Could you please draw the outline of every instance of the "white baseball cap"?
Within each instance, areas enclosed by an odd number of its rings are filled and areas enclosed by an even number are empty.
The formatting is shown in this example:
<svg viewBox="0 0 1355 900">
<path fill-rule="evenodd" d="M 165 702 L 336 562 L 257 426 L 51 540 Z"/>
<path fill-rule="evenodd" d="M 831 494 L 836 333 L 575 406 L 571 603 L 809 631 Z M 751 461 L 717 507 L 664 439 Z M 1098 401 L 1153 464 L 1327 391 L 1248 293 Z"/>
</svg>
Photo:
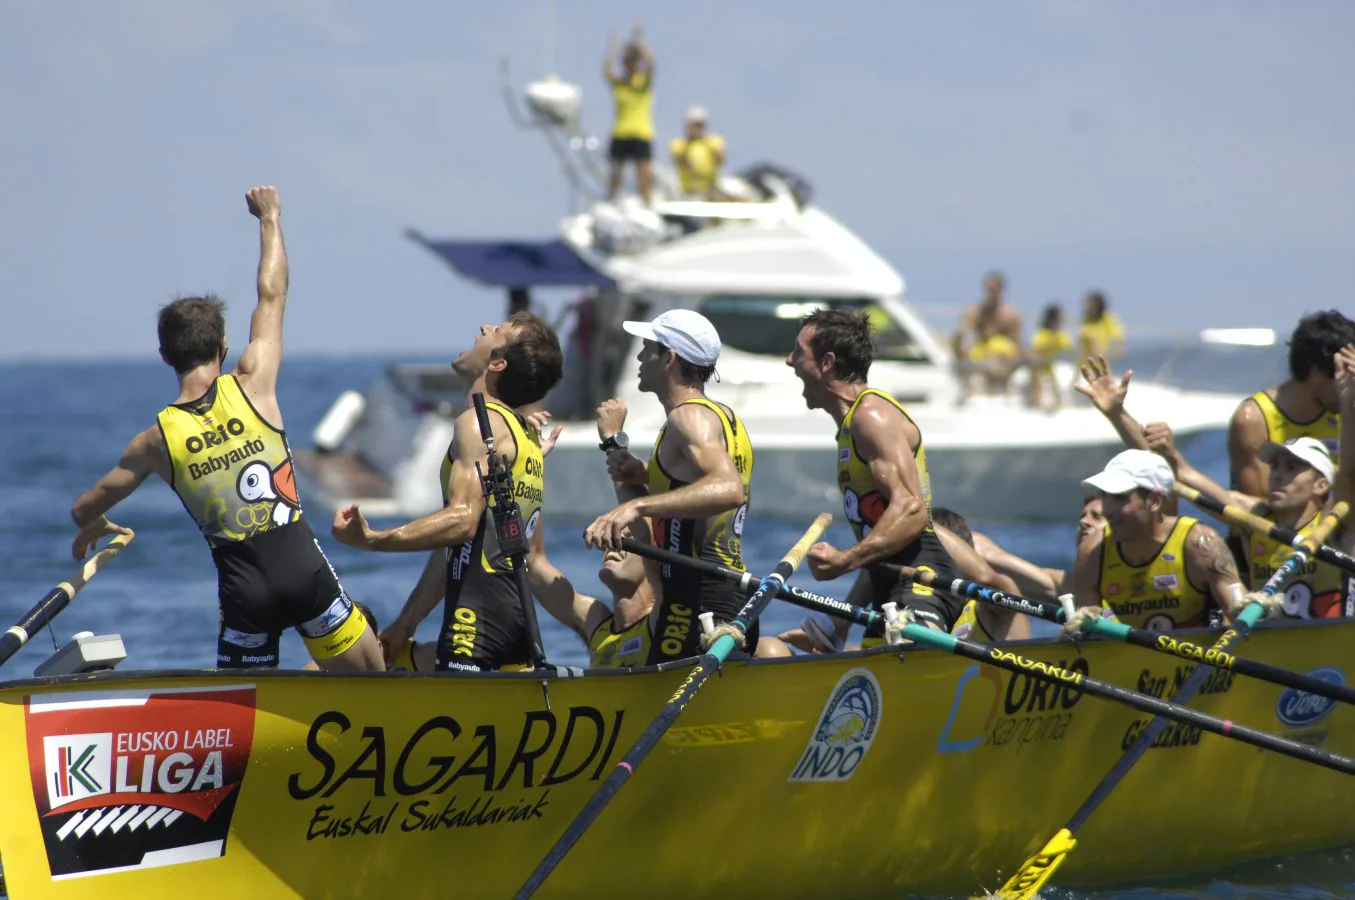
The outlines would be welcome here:
<svg viewBox="0 0 1355 900">
<path fill-rule="evenodd" d="M 685 113 L 685 121 L 690 123 L 701 122 L 707 122 L 708 118 L 708 112 L 705 107 L 698 105 L 693 105 L 688 107 Z"/>
<path fill-rule="evenodd" d="M 1257 456 L 1264 463 L 1273 464 L 1281 453 L 1288 453 L 1315 470 L 1322 476 L 1330 481 L 1334 479 L 1335 468 L 1328 447 L 1321 441 L 1312 437 L 1300 437 L 1289 440 L 1282 444 L 1268 441 L 1258 448 Z"/>
<path fill-rule="evenodd" d="M 651 322 L 625 321 L 622 326 L 626 332 L 660 344 L 674 351 L 681 359 L 698 366 L 714 366 L 721 352 L 721 341 L 713 324 L 703 315 L 688 309 L 674 309 L 662 313 Z"/>
<path fill-rule="evenodd" d="M 1170 494 L 1176 481 L 1169 464 L 1162 456 L 1146 450 L 1132 449 L 1122 452 L 1111 459 L 1100 473 L 1082 481 L 1083 488 L 1115 495 L 1126 494 L 1140 488 Z"/>
</svg>

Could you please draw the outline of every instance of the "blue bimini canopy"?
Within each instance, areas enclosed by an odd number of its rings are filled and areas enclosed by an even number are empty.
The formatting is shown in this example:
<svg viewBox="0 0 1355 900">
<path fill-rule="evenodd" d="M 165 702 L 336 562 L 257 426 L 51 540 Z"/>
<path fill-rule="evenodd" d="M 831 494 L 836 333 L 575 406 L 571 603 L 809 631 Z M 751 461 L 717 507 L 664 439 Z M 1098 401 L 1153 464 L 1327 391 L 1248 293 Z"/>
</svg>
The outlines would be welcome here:
<svg viewBox="0 0 1355 900">
<path fill-rule="evenodd" d="M 460 274 L 483 285 L 509 288 L 611 286 L 614 281 L 590 267 L 562 240 L 538 241 L 430 241 L 411 229 L 408 236 L 441 258 Z"/>
</svg>

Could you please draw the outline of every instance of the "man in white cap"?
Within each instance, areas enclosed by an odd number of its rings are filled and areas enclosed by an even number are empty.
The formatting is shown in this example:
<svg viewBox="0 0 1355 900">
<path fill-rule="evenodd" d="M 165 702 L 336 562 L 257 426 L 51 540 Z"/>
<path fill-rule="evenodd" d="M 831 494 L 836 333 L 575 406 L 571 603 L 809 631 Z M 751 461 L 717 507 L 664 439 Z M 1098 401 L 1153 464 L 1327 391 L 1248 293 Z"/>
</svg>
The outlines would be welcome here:
<svg viewBox="0 0 1355 900">
<path fill-rule="evenodd" d="M 723 137 L 707 132 L 708 114 L 704 106 L 694 105 L 688 108 L 685 115 L 685 136 L 672 140 L 670 148 L 683 193 L 687 195 L 707 199 L 715 199 L 720 169 L 725 160 L 725 143 Z"/>
<path fill-rule="evenodd" d="M 1105 528 L 1088 536 L 1080 545 L 1074 571 L 1074 591 L 1079 605 L 1109 607 L 1124 624 L 1159 631 L 1208 625 L 1208 611 L 1215 606 L 1226 611 L 1242 589 L 1233 557 L 1216 531 L 1192 518 L 1165 514 L 1164 507 L 1171 497 L 1175 480 L 1170 465 L 1162 456 L 1144 449 L 1127 449 L 1111 459 L 1102 472 L 1082 481 L 1083 489 L 1100 493 L 1107 523 Z"/>
<path fill-rule="evenodd" d="M 1265 499 L 1235 491 L 1228 491 L 1193 467 L 1175 445 L 1170 427 L 1157 421 L 1146 426 L 1144 432 L 1150 448 L 1172 460 L 1179 481 L 1220 502 L 1245 509 L 1305 536 L 1315 528 L 1331 503 L 1336 470 L 1325 442 L 1313 437 L 1298 437 L 1281 444 L 1267 441 L 1258 448 L 1258 457 L 1268 468 L 1269 493 Z M 1355 614 L 1355 593 L 1350 592 L 1352 575 L 1329 563 L 1314 560 L 1288 584 L 1283 599 L 1283 614 L 1297 618 L 1331 618 Z M 1293 546 L 1242 528 L 1240 534 L 1251 589 L 1260 588 L 1293 551 Z M 1345 529 L 1330 543 L 1348 551 L 1355 545 L 1355 530 Z"/>
<path fill-rule="evenodd" d="M 740 419 L 729 407 L 706 398 L 704 388 L 714 372 L 722 346 L 713 323 L 694 311 L 674 308 L 649 322 L 626 321 L 623 328 L 643 340 L 638 354 L 640 391 L 655 393 L 668 415 L 647 464 L 631 454 L 623 430 L 626 408 L 619 400 L 608 401 L 599 411 L 599 432 L 620 505 L 591 524 L 584 534 L 588 545 L 606 550 L 621 550 L 621 540 L 633 531 L 639 540 L 646 518 L 653 519 L 653 541 L 660 547 L 737 569 L 745 568 L 741 554 L 741 537 L 749 502 L 753 457 L 751 443 Z M 661 600 L 657 607 L 649 664 L 654 664 L 699 654 L 701 632 L 698 614 L 712 611 L 717 623 L 734 618 L 746 598 L 734 591 L 728 581 L 701 575 L 688 568 L 664 564 L 661 568 Z M 756 625 L 749 632 L 747 646 L 756 647 Z"/>
</svg>

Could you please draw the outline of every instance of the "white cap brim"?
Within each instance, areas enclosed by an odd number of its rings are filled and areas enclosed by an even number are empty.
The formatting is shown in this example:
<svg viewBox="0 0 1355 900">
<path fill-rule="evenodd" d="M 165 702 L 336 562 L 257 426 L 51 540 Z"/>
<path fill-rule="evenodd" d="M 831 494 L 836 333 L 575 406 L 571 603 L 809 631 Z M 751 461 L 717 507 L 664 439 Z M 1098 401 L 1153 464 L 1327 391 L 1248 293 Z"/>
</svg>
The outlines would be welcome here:
<svg viewBox="0 0 1355 900">
<path fill-rule="evenodd" d="M 1141 486 L 1126 473 L 1113 471 L 1104 471 L 1082 481 L 1083 490 L 1092 490 L 1114 495 L 1129 494 Z"/>
<path fill-rule="evenodd" d="M 622 324 L 624 330 L 628 333 L 656 343 L 662 343 L 658 338 L 651 323 L 638 321 L 624 321 Z"/>
</svg>

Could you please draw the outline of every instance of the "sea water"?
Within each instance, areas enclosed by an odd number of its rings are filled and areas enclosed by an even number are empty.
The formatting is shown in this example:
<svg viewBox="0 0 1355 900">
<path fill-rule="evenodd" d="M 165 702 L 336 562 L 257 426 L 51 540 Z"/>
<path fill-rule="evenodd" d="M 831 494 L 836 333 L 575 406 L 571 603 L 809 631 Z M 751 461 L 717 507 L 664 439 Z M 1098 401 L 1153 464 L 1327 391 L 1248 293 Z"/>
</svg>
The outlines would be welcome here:
<svg viewBox="0 0 1355 900">
<path fill-rule="evenodd" d="M 0 363 L 0 627 L 7 627 L 57 583 L 77 571 L 69 549 L 75 531 L 68 514 L 73 500 L 110 469 L 134 432 L 153 424 L 155 411 L 174 396 L 173 374 L 160 362 L 72 362 Z M 122 633 L 129 656 L 128 668 L 197 668 L 214 666 L 217 621 L 215 572 L 206 546 L 172 493 L 153 478 L 114 511 L 112 520 L 137 530 L 136 542 L 90 585 L 55 623 L 59 641 L 81 630 Z M 1217 880 L 1099 892 L 1046 891 L 1049 898 L 1310 898 L 1355 897 L 1355 861 L 1348 850 L 1257 864 Z M 364 388 L 389 360 L 338 358 L 286 360 L 278 390 L 290 438 L 295 448 L 308 447 L 314 426 L 341 390 Z M 384 623 L 397 613 L 422 570 L 423 554 L 379 554 L 351 550 L 328 538 L 330 512 L 309 508 L 312 525 L 350 594 L 369 604 Z M 1279 377 L 1276 352 L 1240 359 L 1169 347 L 1133 360 L 1141 374 L 1163 369 L 1190 386 L 1243 391 Z M 1070 508 L 1067 523 L 1031 525 L 993 522 L 982 509 L 959 510 L 1007 549 L 1043 565 L 1063 567 L 1071 564 L 1076 511 Z M 551 558 L 582 592 L 608 596 L 596 577 L 601 555 L 583 546 L 579 523 L 552 523 L 547 516 L 545 537 Z M 767 572 L 809 523 L 759 519 L 755 504 L 744 534 L 745 561 L 752 572 Z M 573 633 L 543 614 L 539 617 L 549 658 L 561 664 L 585 665 L 585 647 Z M 1221 433 L 1205 435 L 1188 448 L 1196 465 L 1217 478 L 1224 478 L 1227 462 Z M 5 666 L 4 677 L 25 677 L 52 651 L 52 638 L 44 631 Z M 764 635 L 796 627 L 807 613 L 787 604 L 775 603 L 763 615 Z M 284 665 L 301 665 L 308 657 L 299 639 L 290 631 L 281 645 Z M 842 547 L 851 540 L 840 516 L 827 538 Z M 434 614 L 418 632 L 419 640 L 434 640 L 439 616 Z M 820 592 L 846 596 L 847 582 L 813 585 Z M 1152 410 L 1134 410 L 1132 388 L 1129 408 L 1150 419 Z M 935 485 L 942 503 L 945 485 Z M 796 580 L 812 584 L 803 571 Z"/>
</svg>

